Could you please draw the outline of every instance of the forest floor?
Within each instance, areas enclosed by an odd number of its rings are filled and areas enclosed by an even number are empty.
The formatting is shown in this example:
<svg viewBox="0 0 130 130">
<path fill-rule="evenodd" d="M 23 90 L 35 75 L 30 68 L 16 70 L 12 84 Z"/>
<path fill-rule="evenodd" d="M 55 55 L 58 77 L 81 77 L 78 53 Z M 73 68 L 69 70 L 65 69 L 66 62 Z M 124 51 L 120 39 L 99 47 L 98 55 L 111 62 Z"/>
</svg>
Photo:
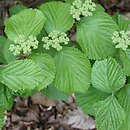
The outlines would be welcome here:
<svg viewBox="0 0 130 130">
<path fill-rule="evenodd" d="M 65 102 L 53 100 L 50 99 L 40 93 L 37 93 L 37 94 L 33 96 L 28 98 L 24 98 L 18 97 L 15 99 L 13 107 L 11 111 L 6 112 L 5 123 L 6 121 L 6 123 L 3 130 L 95 130 L 95 122 L 93 118 L 83 113 L 83 111 L 75 104 L 73 96 L 69 96 L 67 102 Z"/>
<path fill-rule="evenodd" d="M 4 130 L 96 130 L 94 118 L 89 116 L 89 115 L 84 114 L 82 110 L 75 104 L 74 96 L 69 96 L 67 102 L 52 100 L 48 98 L 40 93 L 28 98 L 24 98 L 18 97 L 15 99 L 13 107 L 11 111 L 8 111 L 4 114 L 6 114 L 5 119 L 5 125 L 3 129 Z M 9 8 L 16 4 L 23 3 L 25 6 L 34 8 L 41 4 L 42 3 L 46 1 L 44 0 L 0 0 L 0 35 L 4 35 L 4 20 L 9 17 Z M 110 15 L 112 15 L 116 12 L 118 12 L 125 16 L 125 17 L 130 18 L 130 0 L 97 0 L 106 10 Z"/>
</svg>

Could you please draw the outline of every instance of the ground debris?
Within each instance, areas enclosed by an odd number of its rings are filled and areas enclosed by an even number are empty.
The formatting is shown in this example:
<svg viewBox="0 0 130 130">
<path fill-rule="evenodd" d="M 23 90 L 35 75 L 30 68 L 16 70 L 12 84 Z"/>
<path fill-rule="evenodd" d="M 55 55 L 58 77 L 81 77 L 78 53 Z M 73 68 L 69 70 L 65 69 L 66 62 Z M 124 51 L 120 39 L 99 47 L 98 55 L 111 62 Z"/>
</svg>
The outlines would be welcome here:
<svg viewBox="0 0 130 130">
<path fill-rule="evenodd" d="M 16 99 L 15 99 L 13 107 L 11 111 L 6 112 L 6 122 L 4 127 L 3 130 L 94 130 L 95 128 L 95 124 L 94 119 L 89 116 L 84 114 L 82 110 L 75 104 L 72 96 L 71 95 L 68 99 L 68 102 L 56 101 L 48 98 L 40 93 L 39 95 L 39 93 L 32 97 L 26 98 L 17 97 Z M 40 99 L 39 97 L 40 94 Z"/>
</svg>

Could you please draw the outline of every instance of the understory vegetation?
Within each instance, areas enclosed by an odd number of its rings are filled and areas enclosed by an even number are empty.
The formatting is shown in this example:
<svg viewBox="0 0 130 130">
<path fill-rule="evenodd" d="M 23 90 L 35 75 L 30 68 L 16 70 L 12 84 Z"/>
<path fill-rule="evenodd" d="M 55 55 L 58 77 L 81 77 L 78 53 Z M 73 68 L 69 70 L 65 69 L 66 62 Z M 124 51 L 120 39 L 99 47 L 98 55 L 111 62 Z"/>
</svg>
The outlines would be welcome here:
<svg viewBox="0 0 130 130">
<path fill-rule="evenodd" d="M 66 101 L 69 94 L 74 94 L 77 105 L 79 105 L 85 113 L 95 118 L 96 126 L 97 130 L 130 130 L 130 87 L 130 27 L 129 29 L 130 20 L 127 20 L 117 13 L 112 16 L 106 13 L 104 8 L 99 4 L 91 0 L 76 0 L 54 1 L 49 1 L 49 0 L 36 8 L 28 8 L 23 5 L 16 5 L 9 9 L 10 17 L 3 22 L 5 27 L 4 31 L 5 35 L 0 35 L 0 96 L 1 94 L 0 103 L 0 128 L 2 129 L 4 122 L 4 114 L 6 110 L 10 110 L 12 107 L 14 99 L 18 96 L 23 97 L 28 97 L 40 92 L 53 99 Z"/>
</svg>

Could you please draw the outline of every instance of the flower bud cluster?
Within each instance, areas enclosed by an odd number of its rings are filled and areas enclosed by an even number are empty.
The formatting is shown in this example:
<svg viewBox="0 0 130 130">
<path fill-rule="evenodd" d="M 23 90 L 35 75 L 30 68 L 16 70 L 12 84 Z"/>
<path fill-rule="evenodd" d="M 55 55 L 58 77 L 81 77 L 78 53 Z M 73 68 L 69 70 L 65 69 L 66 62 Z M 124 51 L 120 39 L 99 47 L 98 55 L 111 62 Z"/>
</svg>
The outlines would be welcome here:
<svg viewBox="0 0 130 130">
<path fill-rule="evenodd" d="M 15 39 L 14 43 L 16 44 L 11 44 L 9 50 L 13 52 L 13 55 L 17 56 L 18 55 L 21 53 L 26 54 L 30 53 L 32 49 L 34 49 L 38 48 L 38 44 L 39 42 L 36 37 L 32 36 L 32 35 L 27 38 L 23 35 L 19 35 L 19 37 Z"/>
<path fill-rule="evenodd" d="M 45 44 L 42 46 L 47 50 L 51 48 L 49 47 L 52 47 L 56 49 L 58 51 L 60 51 L 62 48 L 61 43 L 65 44 L 66 46 L 68 44 L 69 40 L 69 38 L 68 38 L 66 33 L 62 32 L 60 34 L 60 32 L 56 30 L 52 32 L 46 37 L 43 37 L 42 40 Z"/>
<path fill-rule="evenodd" d="M 85 2 L 83 2 L 80 0 L 75 0 L 72 5 L 70 11 L 70 13 L 73 17 L 74 18 L 79 21 L 80 19 L 80 17 L 81 15 L 87 17 L 88 16 L 92 16 L 92 12 L 95 11 L 96 4 L 91 1 L 93 0 L 85 0 Z"/>
<path fill-rule="evenodd" d="M 116 47 L 117 48 L 121 48 L 122 50 L 126 50 L 130 44 L 130 39 L 129 34 L 130 36 L 130 31 L 124 32 L 126 31 L 118 31 L 120 32 L 116 31 L 113 33 L 112 39 L 113 43 L 117 44 Z"/>
</svg>

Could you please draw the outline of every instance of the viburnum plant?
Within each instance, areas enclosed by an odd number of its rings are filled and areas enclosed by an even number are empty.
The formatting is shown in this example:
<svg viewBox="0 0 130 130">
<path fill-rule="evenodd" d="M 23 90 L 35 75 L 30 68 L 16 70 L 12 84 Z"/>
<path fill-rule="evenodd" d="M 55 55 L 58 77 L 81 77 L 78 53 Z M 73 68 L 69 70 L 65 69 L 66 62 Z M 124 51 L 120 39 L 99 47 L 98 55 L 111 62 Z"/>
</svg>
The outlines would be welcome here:
<svg viewBox="0 0 130 130">
<path fill-rule="evenodd" d="M 129 27 L 130 21 L 125 19 L 117 13 L 112 17 L 107 14 L 102 7 L 91 0 L 66 0 L 64 1 L 56 1 L 44 3 L 36 9 L 29 8 L 29 9 L 21 5 L 16 5 L 10 9 L 10 17 L 5 20 L 5 33 L 7 37 L 0 36 L 0 60 L 1 64 L 0 71 L 0 127 L 2 128 L 4 121 L 4 112 L 11 109 L 15 96 L 21 96 L 25 97 L 33 95 L 37 92 L 41 92 L 52 98 L 60 100 L 66 100 L 67 94 L 75 93 L 76 101 L 79 106 L 88 114 L 95 117 L 97 130 L 130 130 L 130 82 L 129 78 L 130 74 L 130 32 Z M 74 35 L 72 36 L 71 30 L 76 30 Z M 76 39 L 72 40 L 72 39 L 76 34 Z"/>
</svg>

